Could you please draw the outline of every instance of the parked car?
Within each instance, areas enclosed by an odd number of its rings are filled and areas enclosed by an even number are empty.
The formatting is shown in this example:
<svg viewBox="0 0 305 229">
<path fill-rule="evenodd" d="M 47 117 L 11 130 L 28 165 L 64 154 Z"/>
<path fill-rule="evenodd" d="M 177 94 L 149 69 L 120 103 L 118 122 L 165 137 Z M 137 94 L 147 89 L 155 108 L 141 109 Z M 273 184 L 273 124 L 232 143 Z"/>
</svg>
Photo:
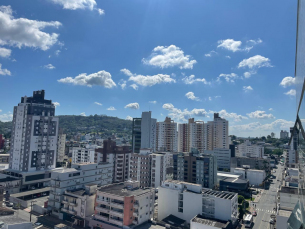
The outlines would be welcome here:
<svg viewBox="0 0 305 229">
<path fill-rule="evenodd" d="M 255 211 L 253 211 L 252 214 L 253 216 L 257 216 L 257 212 Z"/>
</svg>

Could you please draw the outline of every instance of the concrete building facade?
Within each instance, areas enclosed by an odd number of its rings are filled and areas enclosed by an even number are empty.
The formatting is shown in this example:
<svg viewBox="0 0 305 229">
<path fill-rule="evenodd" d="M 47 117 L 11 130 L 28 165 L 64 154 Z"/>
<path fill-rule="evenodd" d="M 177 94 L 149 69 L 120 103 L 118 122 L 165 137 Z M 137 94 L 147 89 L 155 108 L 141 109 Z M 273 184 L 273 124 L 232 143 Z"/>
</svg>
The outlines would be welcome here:
<svg viewBox="0 0 305 229">
<path fill-rule="evenodd" d="M 72 161 L 72 164 L 81 163 L 88 163 L 86 162 L 94 163 L 95 150 L 90 148 L 80 147 L 71 147 L 69 150 L 69 154 L 73 156 L 71 157 Z"/>
<path fill-rule="evenodd" d="M 168 117 L 167 116 L 164 122 L 157 122 L 157 151 L 164 152 L 177 152 L 178 148 L 178 140 L 177 123 L 173 122 L 175 121 Z"/>
<path fill-rule="evenodd" d="M 259 158 L 263 158 L 264 154 L 264 147 L 261 145 L 260 145 L 250 144 L 252 143 L 248 140 L 244 141 L 246 142 L 240 144 L 237 146 L 238 150 L 237 153 L 239 157 L 244 157 Z"/>
<path fill-rule="evenodd" d="M 219 148 L 220 149 L 209 150 L 205 150 L 204 152 L 205 154 L 209 154 L 214 155 L 217 161 L 217 164 L 218 170 L 230 170 L 231 162 L 231 149 L 227 149 Z"/>
</svg>

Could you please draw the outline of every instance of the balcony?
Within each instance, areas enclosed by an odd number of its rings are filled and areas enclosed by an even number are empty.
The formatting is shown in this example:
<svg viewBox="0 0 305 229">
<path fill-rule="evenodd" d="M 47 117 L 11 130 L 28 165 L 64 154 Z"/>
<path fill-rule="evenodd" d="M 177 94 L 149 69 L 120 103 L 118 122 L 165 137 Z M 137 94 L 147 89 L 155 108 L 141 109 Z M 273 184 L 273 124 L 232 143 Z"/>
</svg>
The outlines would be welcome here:
<svg viewBox="0 0 305 229">
<path fill-rule="evenodd" d="M 120 226 L 123 226 L 123 222 L 118 220 L 113 219 L 109 219 L 109 222 Z"/>
<path fill-rule="evenodd" d="M 133 216 L 136 217 L 138 217 L 138 212 L 133 212 Z"/>
<path fill-rule="evenodd" d="M 62 203 L 65 204 L 69 204 L 69 202 L 65 200 L 63 200 Z"/>
<path fill-rule="evenodd" d="M 111 206 L 121 209 L 125 208 L 124 207 L 124 203 L 111 202 L 111 204 L 110 202 Z"/>
<path fill-rule="evenodd" d="M 108 222 L 109 221 L 108 217 L 106 217 L 99 215 L 94 215 L 94 219 L 95 218 L 99 220 L 106 221 Z"/>
<path fill-rule="evenodd" d="M 122 218 L 123 216 L 123 212 L 120 212 L 112 210 L 110 213 L 110 215 L 117 216 Z"/>
<path fill-rule="evenodd" d="M 110 205 L 110 202 L 104 201 L 100 199 L 96 199 L 96 202 L 100 204 Z"/>
<path fill-rule="evenodd" d="M 137 225 L 138 223 L 138 222 L 134 220 L 133 223 L 133 224 Z"/>
<path fill-rule="evenodd" d="M 110 210 L 110 209 L 103 208 L 99 207 L 96 207 L 96 210 L 100 212 L 107 213 L 109 214 Z"/>
</svg>

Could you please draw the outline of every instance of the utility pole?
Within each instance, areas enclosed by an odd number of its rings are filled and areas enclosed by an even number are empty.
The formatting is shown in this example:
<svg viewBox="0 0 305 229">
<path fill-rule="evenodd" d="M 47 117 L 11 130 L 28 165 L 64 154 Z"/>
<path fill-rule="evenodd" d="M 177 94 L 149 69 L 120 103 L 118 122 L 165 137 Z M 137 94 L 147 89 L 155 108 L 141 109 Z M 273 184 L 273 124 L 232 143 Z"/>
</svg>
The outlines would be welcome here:
<svg viewBox="0 0 305 229">
<path fill-rule="evenodd" d="M 34 202 L 38 202 L 36 201 L 31 201 L 31 205 L 30 218 L 30 223 L 31 221 L 32 210 L 33 204 Z"/>
</svg>

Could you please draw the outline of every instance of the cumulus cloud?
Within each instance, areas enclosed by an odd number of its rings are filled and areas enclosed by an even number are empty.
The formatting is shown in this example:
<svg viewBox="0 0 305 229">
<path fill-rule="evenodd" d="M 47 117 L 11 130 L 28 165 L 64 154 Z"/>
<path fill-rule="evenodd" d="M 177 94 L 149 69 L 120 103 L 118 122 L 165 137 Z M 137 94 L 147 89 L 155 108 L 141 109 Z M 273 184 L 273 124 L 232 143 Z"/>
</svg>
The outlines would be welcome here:
<svg viewBox="0 0 305 229">
<path fill-rule="evenodd" d="M 11 72 L 7 69 L 2 69 L 2 64 L 0 64 L 0 75 L 11 75 Z"/>
<path fill-rule="evenodd" d="M 206 55 L 205 53 L 205 57 L 212 57 L 212 56 L 217 54 L 217 52 L 213 50 L 208 53 Z"/>
<path fill-rule="evenodd" d="M 55 53 L 56 56 L 60 56 L 59 55 L 61 51 L 60 50 L 56 50 Z"/>
<path fill-rule="evenodd" d="M 235 73 L 227 74 L 222 74 L 224 73 L 220 74 L 217 78 L 217 81 L 220 82 L 222 77 L 223 78 L 227 81 L 225 82 L 235 82 L 235 78 L 236 79 L 242 78 L 240 77 L 236 74 Z"/>
<path fill-rule="evenodd" d="M 246 92 L 252 91 L 254 89 L 250 86 L 243 86 L 243 90 Z"/>
<path fill-rule="evenodd" d="M 0 57 L 6 58 L 10 57 L 11 53 L 11 50 L 6 48 L 0 47 Z"/>
<path fill-rule="evenodd" d="M 122 89 L 125 89 L 127 84 L 127 81 L 122 79 L 121 79 L 118 84 L 119 84 L 119 87 L 120 85 Z"/>
<path fill-rule="evenodd" d="M 273 108 L 269 108 L 269 111 L 273 111 Z"/>
<path fill-rule="evenodd" d="M 247 43 L 249 43 L 253 45 L 259 44 L 262 43 L 262 40 L 259 38 L 255 40 L 251 40 L 253 39 L 247 41 Z"/>
<path fill-rule="evenodd" d="M 296 96 L 296 90 L 294 89 L 292 89 L 287 92 L 283 94 L 291 96 Z"/>
<path fill-rule="evenodd" d="M 186 84 L 192 84 L 197 82 L 201 82 L 205 84 L 210 84 L 205 78 L 199 79 L 201 78 L 195 78 L 195 75 L 189 75 L 191 76 L 187 76 L 182 79 L 182 81 Z"/>
<path fill-rule="evenodd" d="M 241 47 L 242 43 L 241 41 L 236 41 L 233 39 L 227 39 L 225 40 L 219 40 L 218 42 L 219 46 L 218 44 L 217 48 L 222 48 L 235 52 L 240 50 L 240 45 Z"/>
<path fill-rule="evenodd" d="M 79 75 L 74 78 L 70 77 L 63 78 L 58 80 L 58 82 L 63 83 L 86 86 L 90 87 L 95 86 L 102 86 L 106 88 L 112 88 L 116 86 L 115 82 L 113 81 L 110 73 L 103 70 L 96 73 L 94 73 L 87 75 L 87 73 L 83 73 Z"/>
<path fill-rule="evenodd" d="M 231 59 L 231 57 L 229 56 L 224 56 L 226 57 L 224 58 Z"/>
<path fill-rule="evenodd" d="M 238 67 L 239 68 L 247 67 L 251 69 L 255 68 L 268 67 L 273 67 L 270 63 L 270 59 L 262 56 L 260 55 L 256 55 L 247 59 L 242 60 L 239 64 Z"/>
<path fill-rule="evenodd" d="M 156 101 L 149 101 L 149 103 L 156 104 L 158 102 Z"/>
<path fill-rule="evenodd" d="M 80 116 L 86 116 L 85 112 L 81 112 L 83 113 L 80 113 Z"/>
<path fill-rule="evenodd" d="M 87 9 L 92 11 L 93 10 L 97 10 L 100 16 L 105 14 L 104 10 L 97 8 L 96 7 L 97 4 L 95 0 L 51 0 L 53 3 L 61 5 L 64 8 L 62 9 L 74 10 L 83 9 Z"/>
<path fill-rule="evenodd" d="M 167 103 L 163 105 L 163 109 L 165 109 L 169 111 L 169 116 L 176 120 L 185 121 L 189 118 L 194 117 L 192 116 L 206 117 L 208 113 L 205 109 L 198 109 L 196 108 L 190 111 L 187 109 L 182 110 L 175 108 L 173 104 L 169 103 Z"/>
<path fill-rule="evenodd" d="M 169 45 L 171 46 L 158 46 L 152 50 L 154 51 L 148 59 L 143 58 L 142 61 L 145 64 L 150 65 L 162 68 L 174 67 L 176 66 L 180 68 L 181 69 L 192 69 L 193 65 L 197 63 L 197 61 L 192 59 L 193 58 L 189 55 L 185 55 L 183 51 L 178 47 L 174 45 Z"/>
<path fill-rule="evenodd" d="M 187 98 L 192 100 L 199 101 L 199 98 L 195 96 L 193 92 L 189 92 L 184 95 L 187 97 Z"/>
<path fill-rule="evenodd" d="M 94 104 L 101 106 L 102 106 L 102 104 L 98 102 L 94 102 Z"/>
<path fill-rule="evenodd" d="M 130 116 L 128 116 L 127 115 L 126 120 L 132 121 L 134 119 Z"/>
<path fill-rule="evenodd" d="M 139 104 L 137 103 L 132 103 L 128 104 L 124 107 L 126 108 L 135 109 L 139 109 Z"/>
<path fill-rule="evenodd" d="M 48 65 L 44 65 L 44 68 L 52 70 L 52 69 L 56 69 L 54 68 L 56 67 L 51 64 L 46 64 Z"/>
<path fill-rule="evenodd" d="M 15 46 L 19 48 L 23 47 L 28 47 L 39 48 L 44 51 L 48 49 L 58 41 L 58 34 L 54 33 L 51 34 L 41 31 L 47 27 L 52 27 L 57 28 L 62 25 L 60 22 L 56 21 L 47 22 L 43 21 L 32 20 L 25 18 L 14 18 L 13 13 L 11 6 L 0 6 L 0 44 L 5 45 Z"/>
<path fill-rule="evenodd" d="M 244 72 L 244 77 L 246 78 L 250 78 L 252 74 L 255 74 L 252 72 Z"/>
<path fill-rule="evenodd" d="M 230 113 L 228 112 L 224 109 L 222 110 L 221 110 L 217 112 L 213 111 L 209 111 L 208 113 L 210 114 L 219 113 L 219 116 L 226 119 L 231 119 L 235 121 L 236 122 L 237 122 L 248 119 L 248 117 L 241 115 L 236 114 L 238 113 L 232 113 L 234 112 Z"/>
<path fill-rule="evenodd" d="M 131 87 L 135 90 L 138 90 L 138 86 L 135 84 L 131 84 L 130 87 Z"/>
<path fill-rule="evenodd" d="M 60 103 L 58 102 L 53 102 L 53 105 L 56 107 L 60 106 Z"/>
<path fill-rule="evenodd" d="M 288 76 L 286 77 L 284 77 L 280 84 L 280 86 L 284 87 L 285 88 L 289 86 L 295 85 L 296 83 L 296 81 L 294 77 Z"/>
<path fill-rule="evenodd" d="M 268 114 L 264 111 L 258 110 L 247 114 L 250 118 L 259 119 L 272 119 L 276 118 L 271 114 Z"/>
<path fill-rule="evenodd" d="M 121 69 L 121 72 L 128 76 L 129 76 L 129 81 L 132 81 L 139 85 L 144 86 L 152 86 L 157 84 L 166 83 L 175 83 L 176 81 L 175 79 L 171 78 L 171 76 L 170 75 L 160 74 L 149 76 L 148 74 L 147 76 L 135 74 L 131 73 L 130 70 L 126 69 Z"/>
<path fill-rule="evenodd" d="M 0 114 L 0 121 L 5 122 L 12 121 L 13 117 L 13 114 L 9 112 L 10 113 Z"/>
<path fill-rule="evenodd" d="M 293 127 L 294 123 L 293 121 L 289 121 L 282 119 L 278 119 L 268 124 L 262 124 L 258 122 L 256 122 L 240 125 L 234 125 L 230 127 L 230 130 L 235 131 L 243 132 L 256 131 L 273 131 L 286 130 L 284 129 L 289 130 L 290 127 Z"/>
<path fill-rule="evenodd" d="M 107 110 L 112 111 L 116 110 L 113 106 L 109 106 L 111 107 L 107 108 Z"/>
</svg>

